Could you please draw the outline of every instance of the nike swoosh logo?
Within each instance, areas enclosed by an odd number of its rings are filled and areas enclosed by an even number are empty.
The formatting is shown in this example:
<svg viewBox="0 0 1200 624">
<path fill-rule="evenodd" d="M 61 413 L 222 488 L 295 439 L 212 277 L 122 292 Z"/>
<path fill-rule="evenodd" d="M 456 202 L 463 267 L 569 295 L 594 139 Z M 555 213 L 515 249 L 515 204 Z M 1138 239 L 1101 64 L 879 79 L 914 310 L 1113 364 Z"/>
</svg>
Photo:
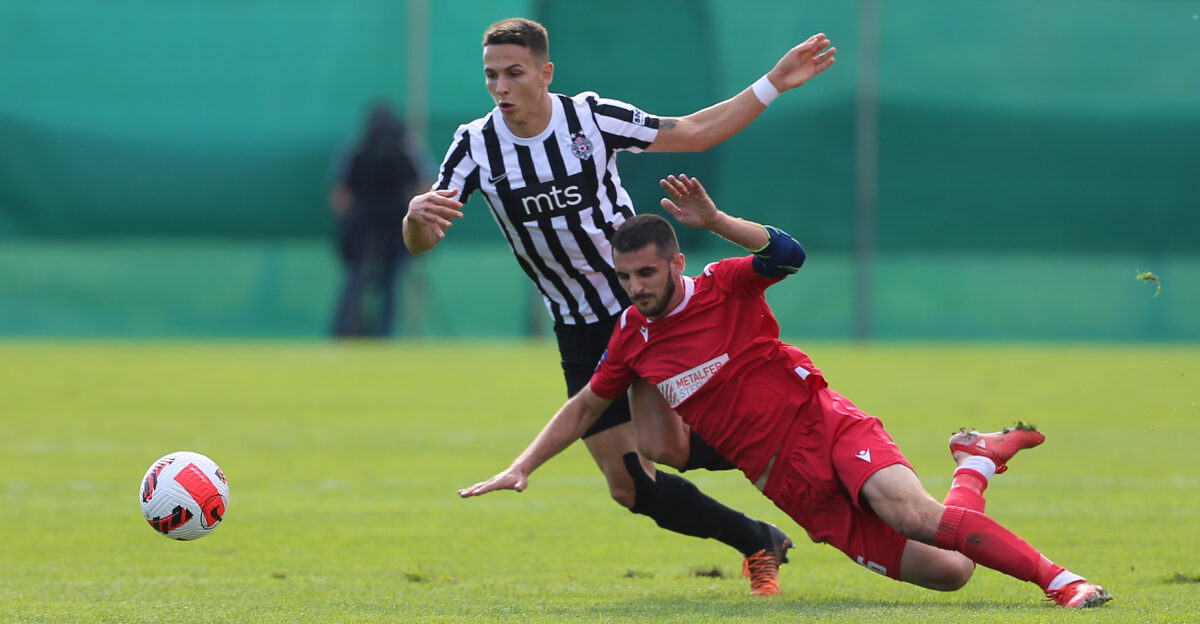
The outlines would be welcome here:
<svg viewBox="0 0 1200 624">
<path fill-rule="evenodd" d="M 506 171 L 500 175 L 493 178 L 489 178 L 489 183 L 493 185 L 508 177 L 508 172 Z"/>
</svg>

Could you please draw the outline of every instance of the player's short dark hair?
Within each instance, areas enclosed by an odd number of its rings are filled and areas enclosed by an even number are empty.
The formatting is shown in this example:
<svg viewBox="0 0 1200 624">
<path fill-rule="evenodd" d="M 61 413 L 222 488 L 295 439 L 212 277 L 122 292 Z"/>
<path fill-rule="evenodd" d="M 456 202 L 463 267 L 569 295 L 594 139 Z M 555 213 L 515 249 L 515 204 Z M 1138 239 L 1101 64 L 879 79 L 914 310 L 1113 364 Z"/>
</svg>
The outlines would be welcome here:
<svg viewBox="0 0 1200 624">
<path fill-rule="evenodd" d="M 536 60 L 543 62 L 548 61 L 548 35 L 546 30 L 540 23 L 523 18 L 509 18 L 492 24 L 485 32 L 482 41 L 483 46 L 498 44 L 515 44 L 528 48 Z"/>
<path fill-rule="evenodd" d="M 662 217 L 652 214 L 640 214 L 627 219 L 615 232 L 611 242 L 614 250 L 623 253 L 637 251 L 652 243 L 657 244 L 657 257 L 669 259 L 674 257 L 679 251 L 679 244 L 674 230 L 670 223 Z"/>
</svg>

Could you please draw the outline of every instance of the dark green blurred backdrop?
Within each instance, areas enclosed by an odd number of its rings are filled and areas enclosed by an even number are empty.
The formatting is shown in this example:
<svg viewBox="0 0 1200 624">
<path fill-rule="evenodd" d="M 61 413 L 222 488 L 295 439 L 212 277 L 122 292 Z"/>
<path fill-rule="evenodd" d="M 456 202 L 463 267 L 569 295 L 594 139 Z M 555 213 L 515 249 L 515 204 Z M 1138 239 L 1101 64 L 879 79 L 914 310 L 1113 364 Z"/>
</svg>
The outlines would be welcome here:
<svg viewBox="0 0 1200 624">
<path fill-rule="evenodd" d="M 786 1 L 355 1 L 275 0 L 254 3 L 44 0 L 0 5 L 0 336 L 316 336 L 325 333 L 339 277 L 325 197 L 336 152 L 353 140 L 366 105 L 383 96 L 412 114 L 428 160 L 438 162 L 455 127 L 491 109 L 482 79 L 479 37 L 489 23 L 514 14 L 541 19 L 550 30 L 557 92 L 593 90 L 663 115 L 681 115 L 733 95 L 766 71 L 787 48 L 821 30 L 838 46 L 837 64 L 798 91 L 785 94 L 739 136 L 702 155 L 621 155 L 623 176 L 641 210 L 656 210 L 659 176 L 684 171 L 701 177 L 725 209 L 791 230 L 810 250 L 808 270 L 771 293 L 786 335 L 934 339 L 1200 340 L 1200 3 L 1149 0 L 808 2 Z M 406 284 L 402 332 L 431 336 L 511 336 L 544 331 L 544 316 L 479 197 L 445 243 L 416 264 Z M 692 265 L 736 251 L 713 239 L 687 233 Z M 1139 269 L 1162 277 L 1163 293 L 1134 278 Z"/>
</svg>

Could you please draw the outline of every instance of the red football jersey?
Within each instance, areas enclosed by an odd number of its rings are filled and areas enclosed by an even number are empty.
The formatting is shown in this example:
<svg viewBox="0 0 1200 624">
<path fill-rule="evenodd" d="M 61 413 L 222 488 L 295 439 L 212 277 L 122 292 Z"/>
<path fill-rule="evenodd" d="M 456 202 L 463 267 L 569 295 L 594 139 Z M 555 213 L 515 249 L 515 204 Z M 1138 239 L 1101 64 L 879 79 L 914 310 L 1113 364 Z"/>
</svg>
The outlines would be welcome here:
<svg viewBox="0 0 1200 624">
<path fill-rule="evenodd" d="M 780 279 L 764 277 L 753 270 L 753 256 L 727 259 L 708 265 L 700 277 L 683 277 L 684 298 L 674 310 L 659 319 L 648 319 L 631 306 L 625 310 L 611 338 L 606 353 L 589 384 L 598 396 L 611 399 L 618 397 L 639 377 L 654 384 L 683 420 L 722 455 L 740 468 L 752 482 L 757 480 L 779 447 L 799 410 L 826 381 L 804 352 L 779 340 L 779 326 L 765 299 L 764 290 Z"/>
</svg>

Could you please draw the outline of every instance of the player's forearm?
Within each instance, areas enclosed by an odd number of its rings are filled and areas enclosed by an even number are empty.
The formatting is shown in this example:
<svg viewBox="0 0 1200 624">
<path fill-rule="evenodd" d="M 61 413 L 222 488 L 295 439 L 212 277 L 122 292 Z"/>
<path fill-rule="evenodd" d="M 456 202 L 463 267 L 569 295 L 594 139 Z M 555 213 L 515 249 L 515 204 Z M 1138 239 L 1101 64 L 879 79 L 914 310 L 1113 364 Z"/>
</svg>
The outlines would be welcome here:
<svg viewBox="0 0 1200 624">
<path fill-rule="evenodd" d="M 730 216 L 718 211 L 714 220 L 704 227 L 713 232 L 753 253 L 755 257 L 754 266 L 757 272 L 768 277 L 781 278 L 797 272 L 806 260 L 806 253 L 802 245 L 787 233 L 773 226 L 767 226 L 751 221 Z"/>
<path fill-rule="evenodd" d="M 732 216 L 722 212 L 718 212 L 715 218 L 704 227 L 709 231 L 723 238 L 752 252 L 762 250 L 769 242 L 769 236 L 764 226 L 756 222 Z"/>
<path fill-rule="evenodd" d="M 766 109 L 749 87 L 736 96 L 680 118 L 663 117 L 660 121 L 659 136 L 647 151 L 680 152 L 704 151 L 725 141 L 745 128 Z"/>
<path fill-rule="evenodd" d="M 586 387 L 581 392 L 567 402 L 544 427 L 522 454 L 515 459 L 512 465 L 527 474 L 531 473 L 547 461 L 563 451 L 583 435 L 591 424 L 595 422 L 607 406 L 608 402 L 600 399 Z"/>
<path fill-rule="evenodd" d="M 743 129 L 760 114 L 782 92 L 799 87 L 833 64 L 835 49 L 824 34 L 817 34 L 788 51 L 767 74 L 735 96 L 731 98 L 681 118 L 661 117 L 658 136 L 647 151 L 663 152 L 702 151 L 724 141 Z"/>
</svg>

